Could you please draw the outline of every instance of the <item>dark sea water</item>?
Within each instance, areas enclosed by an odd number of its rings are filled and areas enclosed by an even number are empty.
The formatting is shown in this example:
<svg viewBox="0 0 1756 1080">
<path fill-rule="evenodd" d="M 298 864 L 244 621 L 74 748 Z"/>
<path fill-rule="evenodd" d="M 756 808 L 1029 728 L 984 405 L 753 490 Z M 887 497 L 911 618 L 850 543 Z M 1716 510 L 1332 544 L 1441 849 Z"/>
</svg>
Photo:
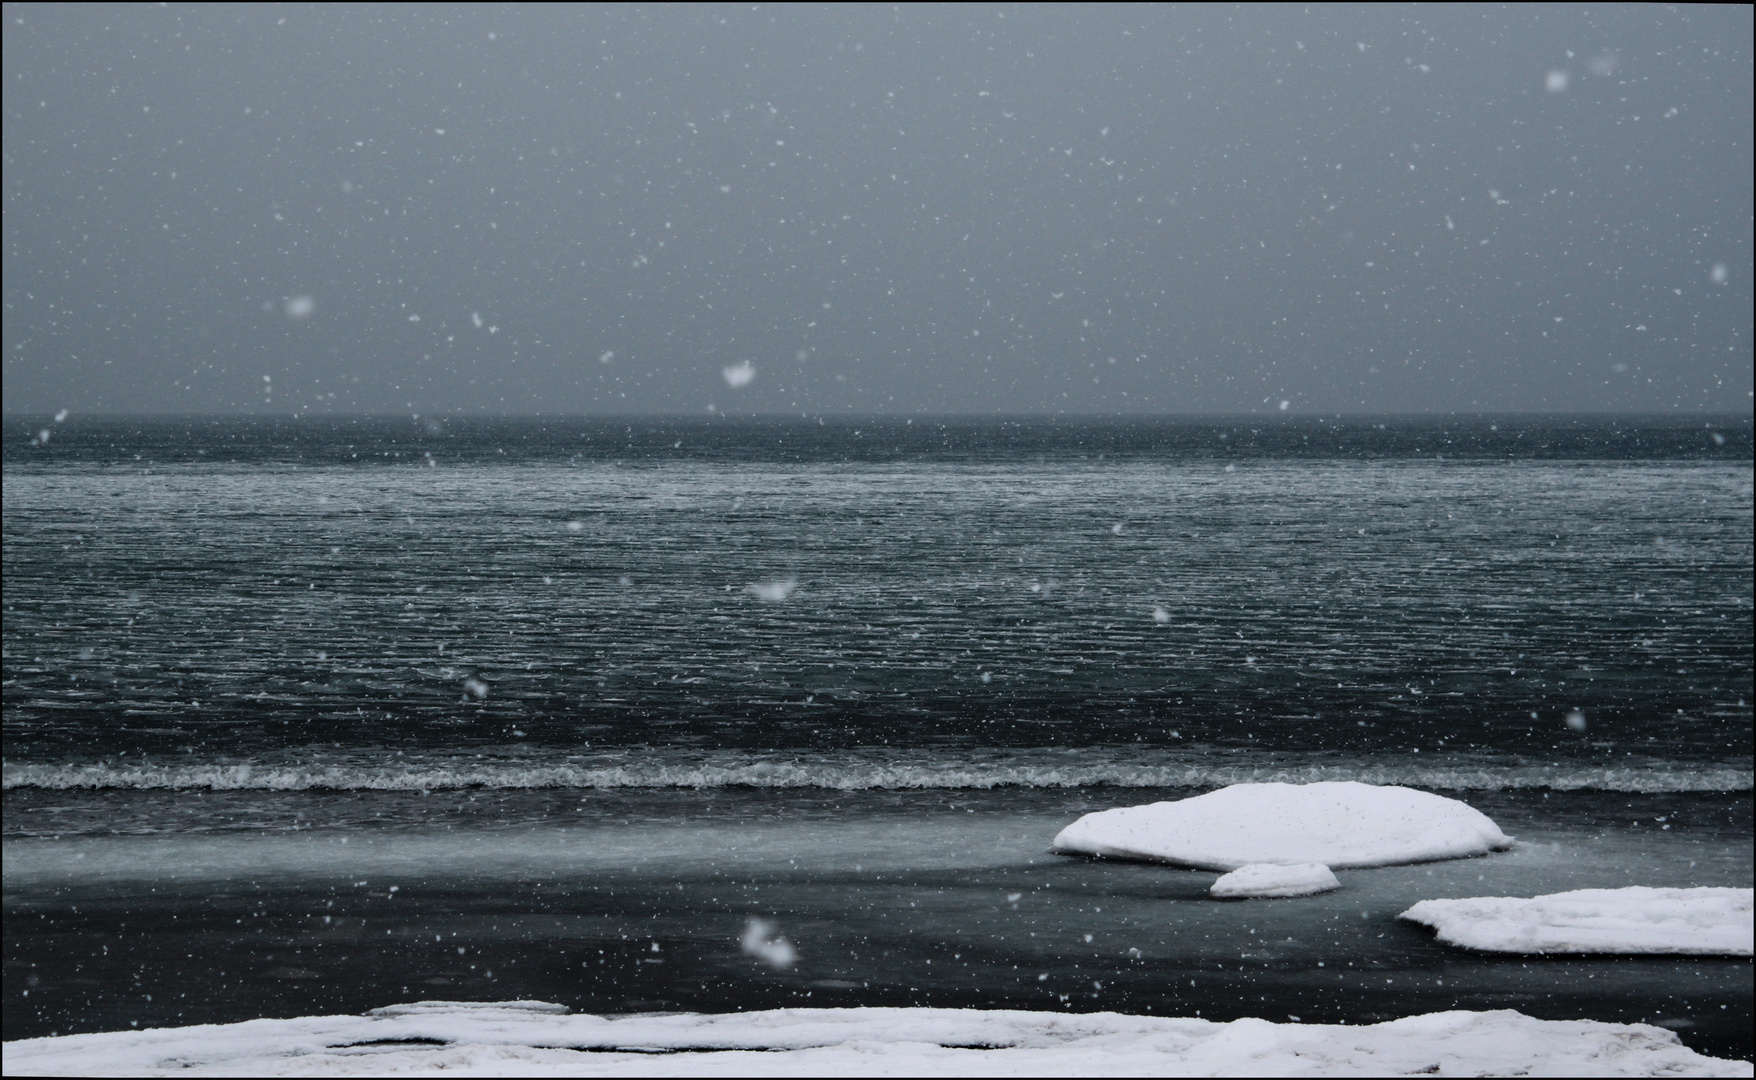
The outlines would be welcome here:
<svg viewBox="0 0 1756 1080">
<path fill-rule="evenodd" d="M 1456 954 L 1393 917 L 1415 899 L 1613 885 L 1750 885 L 1752 766 L 1752 443 L 1749 417 L 1051 421 L 115 420 L 8 418 L 4 431 L 5 1036 L 362 1008 L 418 997 L 541 997 L 599 1011 L 909 1002 L 1357 1020 L 1453 1006 L 1667 1022 L 1694 1045 L 1748 1056 L 1752 968 L 1734 960 L 1521 960 Z M 1487 859 L 1349 873 L 1329 897 L 1226 906 L 1201 899 L 1212 874 L 1049 857 L 1048 839 L 1080 813 L 1264 779 L 1354 779 L 1419 786 L 1481 806 L 1522 843 Z M 770 970 L 738 950 L 749 917 L 769 919 L 799 947 L 797 966 Z"/>
</svg>

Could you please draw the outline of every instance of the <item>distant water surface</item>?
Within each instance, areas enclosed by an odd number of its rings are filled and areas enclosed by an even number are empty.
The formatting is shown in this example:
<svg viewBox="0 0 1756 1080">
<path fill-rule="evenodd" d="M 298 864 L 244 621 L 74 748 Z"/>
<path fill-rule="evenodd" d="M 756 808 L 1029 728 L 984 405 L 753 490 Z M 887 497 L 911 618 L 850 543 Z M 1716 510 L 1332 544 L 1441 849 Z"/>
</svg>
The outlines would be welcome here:
<svg viewBox="0 0 1756 1080">
<path fill-rule="evenodd" d="M 1663 789 L 1748 783 L 1751 746 L 1751 425 L 1695 420 L 834 422 L 245 420 L 12 421 L 5 445 L 5 781 L 8 786 L 380 787 L 782 784 L 838 787 L 1218 783 L 1252 775 L 1373 778 L 1469 788 L 1506 782 Z"/>
</svg>

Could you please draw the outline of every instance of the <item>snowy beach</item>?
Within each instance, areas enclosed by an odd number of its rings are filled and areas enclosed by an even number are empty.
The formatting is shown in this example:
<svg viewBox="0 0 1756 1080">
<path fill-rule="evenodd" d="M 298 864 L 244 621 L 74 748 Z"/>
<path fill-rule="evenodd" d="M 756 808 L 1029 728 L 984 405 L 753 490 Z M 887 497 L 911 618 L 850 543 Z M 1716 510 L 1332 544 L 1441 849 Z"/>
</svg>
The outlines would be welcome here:
<svg viewBox="0 0 1756 1080">
<path fill-rule="evenodd" d="M 677 1014 L 615 1018 L 565 1015 L 567 1010 L 542 1002 L 464 1003 L 435 1001 L 379 1009 L 364 1017 L 319 1017 L 32 1040 L 6 1045 L 8 1075 L 352 1076 L 356 1075 L 729 1076 L 1382 1076 L 1387 1074 L 1750 1077 L 1752 1064 L 1697 1055 L 1661 1028 L 1582 1021 L 1538 1021 L 1512 1011 L 1434 1013 L 1361 1027 L 1240 1020 L 1228 1023 L 1091 1013 L 1069 1015 L 1015 1011 L 862 1008 L 841 1010 L 804 1009 L 720 1015 Z"/>
</svg>

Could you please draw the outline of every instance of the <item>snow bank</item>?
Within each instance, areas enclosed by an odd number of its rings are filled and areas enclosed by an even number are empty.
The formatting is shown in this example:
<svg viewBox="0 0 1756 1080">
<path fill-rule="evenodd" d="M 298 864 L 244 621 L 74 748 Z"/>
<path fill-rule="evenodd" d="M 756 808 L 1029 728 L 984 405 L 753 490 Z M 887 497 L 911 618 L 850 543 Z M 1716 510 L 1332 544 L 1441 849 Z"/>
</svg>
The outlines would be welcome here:
<svg viewBox="0 0 1756 1080">
<path fill-rule="evenodd" d="M 1670 1031 L 1646 1025 L 1537 1020 L 1512 1011 L 1436 1013 L 1367 1026 L 1279 1024 L 1252 1018 L 1225 1023 L 1122 1015 L 909 1008 L 805 1009 L 710 1015 L 573 1016 L 545 1003 L 423 1003 L 378 1010 L 367 1016 L 330 1016 L 23 1040 L 4 1044 L 8 1075 L 381 1075 L 386 1074 L 700 1076 L 733 1075 L 1184 1075 L 1374 1076 L 1400 1074 L 1614 1076 L 1752 1076 L 1751 1063 L 1708 1058 L 1688 1049 Z"/>
<path fill-rule="evenodd" d="M 1753 939 L 1752 888 L 1690 888 L 1627 887 L 1616 889 L 1587 889 L 1525 898 L 1501 897 L 1425 900 L 1402 913 L 1400 918 L 1430 926 L 1445 943 L 1478 950 L 1515 953 L 1647 953 L 1751 956 Z"/>
<path fill-rule="evenodd" d="M 1278 864 L 1254 863 L 1239 868 L 1219 878 L 1210 888 L 1210 896 L 1227 899 L 1295 897 L 1317 894 L 1339 888 L 1339 882 L 1328 866 L 1318 863 Z"/>
<path fill-rule="evenodd" d="M 1239 784 L 1193 798 L 1090 813 L 1060 832 L 1052 844 L 1055 852 L 1154 861 L 1227 872 L 1252 863 L 1321 863 L 1333 868 L 1359 868 L 1474 856 L 1509 847 L 1512 843 L 1488 817 L 1460 801 L 1406 788 L 1345 781 L 1297 785 L 1281 783 Z"/>
</svg>

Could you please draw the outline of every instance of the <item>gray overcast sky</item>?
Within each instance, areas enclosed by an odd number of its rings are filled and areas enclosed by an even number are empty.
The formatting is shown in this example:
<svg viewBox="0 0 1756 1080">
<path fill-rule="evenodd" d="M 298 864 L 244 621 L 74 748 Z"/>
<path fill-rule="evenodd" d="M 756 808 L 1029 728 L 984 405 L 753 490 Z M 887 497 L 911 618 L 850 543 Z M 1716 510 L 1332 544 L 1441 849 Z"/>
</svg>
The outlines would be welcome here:
<svg viewBox="0 0 1756 1080">
<path fill-rule="evenodd" d="M 4 402 L 7 412 L 56 411 L 916 412 L 1344 411 L 1750 409 L 1752 380 L 1752 19 L 1750 7 L 814 7 L 94 6 L 4 6 Z"/>
</svg>

